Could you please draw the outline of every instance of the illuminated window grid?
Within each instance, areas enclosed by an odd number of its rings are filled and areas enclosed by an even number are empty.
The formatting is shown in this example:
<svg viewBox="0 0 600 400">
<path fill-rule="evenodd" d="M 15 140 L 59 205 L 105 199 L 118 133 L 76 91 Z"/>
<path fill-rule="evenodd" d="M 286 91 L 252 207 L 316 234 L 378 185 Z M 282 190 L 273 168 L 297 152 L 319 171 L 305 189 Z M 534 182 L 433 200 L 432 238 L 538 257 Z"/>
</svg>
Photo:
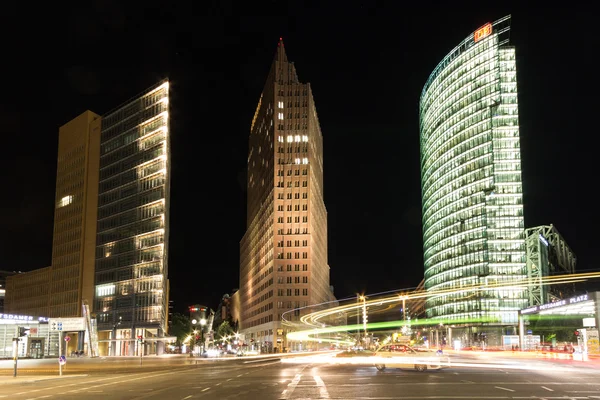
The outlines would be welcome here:
<svg viewBox="0 0 600 400">
<path fill-rule="evenodd" d="M 103 313 L 101 322 L 113 323 L 118 314 L 126 321 L 164 325 L 166 316 L 163 291 L 166 277 L 165 262 L 165 203 L 167 176 L 168 134 L 168 81 L 153 90 L 112 113 L 103 120 L 101 171 L 96 279 L 96 309 Z M 127 120 L 134 115 L 141 123 L 128 126 Z M 114 293 L 106 292 L 107 282 L 113 280 Z M 128 230 L 132 233 L 124 238 L 118 230 Z"/>
<path fill-rule="evenodd" d="M 508 276 L 508 281 L 524 279 L 525 258 L 517 100 L 514 49 L 498 47 L 498 36 L 493 34 L 470 47 L 466 46 L 464 51 L 444 65 L 427 84 L 421 99 L 421 124 L 425 285 L 429 291 L 461 287 L 469 283 L 476 284 L 484 276 L 491 279 L 501 280 Z M 475 296 L 476 300 L 459 302 L 451 295 L 441 295 L 428 300 L 428 315 L 459 319 L 470 313 L 480 315 L 483 311 L 491 315 L 496 310 L 516 310 L 526 303 L 526 295 L 523 291 L 511 292 L 511 296 L 503 296 L 497 289 Z M 510 312 L 501 318 L 505 322 L 514 316 Z M 493 302 L 481 298 L 494 297 Z"/>
</svg>

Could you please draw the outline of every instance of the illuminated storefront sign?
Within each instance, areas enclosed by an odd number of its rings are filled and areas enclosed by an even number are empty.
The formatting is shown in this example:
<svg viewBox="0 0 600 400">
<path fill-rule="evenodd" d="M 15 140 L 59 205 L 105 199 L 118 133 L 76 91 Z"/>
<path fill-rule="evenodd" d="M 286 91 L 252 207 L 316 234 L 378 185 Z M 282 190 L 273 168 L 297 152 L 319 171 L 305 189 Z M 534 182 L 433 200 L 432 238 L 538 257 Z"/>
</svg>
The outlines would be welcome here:
<svg viewBox="0 0 600 400">
<path fill-rule="evenodd" d="M 476 31 L 474 33 L 474 42 L 477 42 L 482 39 L 488 36 L 492 33 L 492 23 L 488 23 Z"/>
<path fill-rule="evenodd" d="M 546 310 L 577 303 L 583 302 L 588 300 L 588 294 L 584 294 L 582 295 L 573 297 L 554 302 L 531 307 L 521 310 L 521 314 L 528 314 L 540 311 Z"/>
<path fill-rule="evenodd" d="M 24 315 L 10 314 L 6 314 L 0 313 L 0 320 L 4 320 L 23 321 L 33 321 L 44 322 L 48 322 L 48 318 L 42 317 L 37 317 Z"/>
</svg>

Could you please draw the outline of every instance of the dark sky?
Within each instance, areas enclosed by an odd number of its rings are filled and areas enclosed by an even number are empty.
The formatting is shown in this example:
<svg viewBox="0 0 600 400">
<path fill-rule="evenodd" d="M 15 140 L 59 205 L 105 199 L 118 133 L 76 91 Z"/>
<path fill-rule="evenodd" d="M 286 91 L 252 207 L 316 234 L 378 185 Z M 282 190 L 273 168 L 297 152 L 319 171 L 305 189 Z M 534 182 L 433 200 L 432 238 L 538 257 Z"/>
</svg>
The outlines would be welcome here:
<svg viewBox="0 0 600 400">
<path fill-rule="evenodd" d="M 245 185 L 249 126 L 281 35 L 290 60 L 295 62 L 301 82 L 311 82 L 324 138 L 325 202 L 328 212 L 330 277 L 338 299 L 353 296 L 358 292 L 370 294 L 416 286 L 423 277 L 420 196 L 418 104 L 424 82 L 440 60 L 468 34 L 484 24 L 512 13 L 512 44 L 516 46 L 519 93 L 526 226 L 554 223 L 578 256 L 578 269 L 596 269 L 596 216 L 598 81 L 597 53 L 600 43 L 592 13 L 583 8 L 510 5 L 482 7 L 483 2 L 439 8 L 429 1 L 424 8 L 404 8 L 393 2 L 335 2 L 338 6 L 320 6 L 321 2 L 248 2 L 252 9 L 237 9 L 228 2 L 199 2 L 203 10 L 168 2 L 123 7 L 118 1 L 100 1 L 64 12 L 56 20 L 41 14 L 24 22 L 20 13 L 8 13 L 3 54 L 3 94 L 0 109 L 4 147 L 2 212 L 4 239 L 0 241 L 0 269 L 28 271 L 50 265 L 58 128 L 87 109 L 103 114 L 166 76 L 171 79 L 172 183 L 170 273 L 172 298 L 178 311 L 196 302 L 216 307 L 222 295 L 238 287 L 239 243 L 245 229 Z M 265 17 L 240 17 L 247 13 L 264 13 Z"/>
</svg>

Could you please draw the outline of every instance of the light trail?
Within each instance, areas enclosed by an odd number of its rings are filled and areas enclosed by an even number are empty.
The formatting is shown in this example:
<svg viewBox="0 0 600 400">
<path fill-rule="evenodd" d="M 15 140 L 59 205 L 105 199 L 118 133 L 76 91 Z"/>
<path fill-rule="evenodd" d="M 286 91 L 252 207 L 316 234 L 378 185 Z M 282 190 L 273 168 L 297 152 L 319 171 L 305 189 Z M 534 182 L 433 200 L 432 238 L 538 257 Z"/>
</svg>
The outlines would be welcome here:
<svg viewBox="0 0 600 400">
<path fill-rule="evenodd" d="M 421 300 L 442 295 L 458 295 L 463 294 L 471 296 L 477 292 L 501 290 L 526 290 L 532 284 L 528 279 L 519 279 L 511 282 L 491 283 L 480 283 L 469 285 L 465 285 L 457 289 L 447 289 L 431 291 L 416 291 L 404 293 L 402 297 L 397 294 L 390 296 L 372 299 L 359 303 L 353 303 L 317 311 L 302 316 L 298 324 L 285 319 L 285 312 L 282 316 L 284 325 L 297 329 L 305 329 L 287 333 L 288 340 L 301 341 L 317 341 L 344 344 L 355 344 L 349 340 L 329 337 L 317 337 L 319 335 L 361 330 L 364 328 L 363 324 L 358 324 L 339 326 L 329 326 L 319 321 L 340 313 L 360 312 L 365 307 L 388 307 L 402 302 L 403 297 L 404 301 Z M 584 282 L 590 279 L 600 279 L 600 272 L 587 273 L 558 275 L 543 277 L 536 280 L 535 284 L 540 284 L 545 286 L 568 283 Z M 455 324 L 479 322 L 494 322 L 494 318 L 479 317 L 448 320 L 434 319 L 430 320 L 424 319 L 419 319 L 419 325 L 435 325 L 449 323 Z M 400 320 L 396 321 L 369 323 L 366 327 L 371 330 L 390 328 L 398 328 L 408 324 L 412 321 Z"/>
</svg>

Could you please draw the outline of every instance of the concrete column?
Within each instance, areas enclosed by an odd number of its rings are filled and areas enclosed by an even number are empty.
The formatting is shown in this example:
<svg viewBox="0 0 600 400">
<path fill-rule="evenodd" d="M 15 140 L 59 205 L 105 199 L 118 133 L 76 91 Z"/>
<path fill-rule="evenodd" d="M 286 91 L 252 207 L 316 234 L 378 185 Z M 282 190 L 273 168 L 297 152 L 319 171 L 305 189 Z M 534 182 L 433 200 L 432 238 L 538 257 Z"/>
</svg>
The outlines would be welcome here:
<svg viewBox="0 0 600 400">
<path fill-rule="evenodd" d="M 523 350 L 524 348 L 524 320 L 523 316 L 519 311 L 519 326 L 518 330 L 519 338 L 519 344 L 520 350 Z"/>
</svg>

